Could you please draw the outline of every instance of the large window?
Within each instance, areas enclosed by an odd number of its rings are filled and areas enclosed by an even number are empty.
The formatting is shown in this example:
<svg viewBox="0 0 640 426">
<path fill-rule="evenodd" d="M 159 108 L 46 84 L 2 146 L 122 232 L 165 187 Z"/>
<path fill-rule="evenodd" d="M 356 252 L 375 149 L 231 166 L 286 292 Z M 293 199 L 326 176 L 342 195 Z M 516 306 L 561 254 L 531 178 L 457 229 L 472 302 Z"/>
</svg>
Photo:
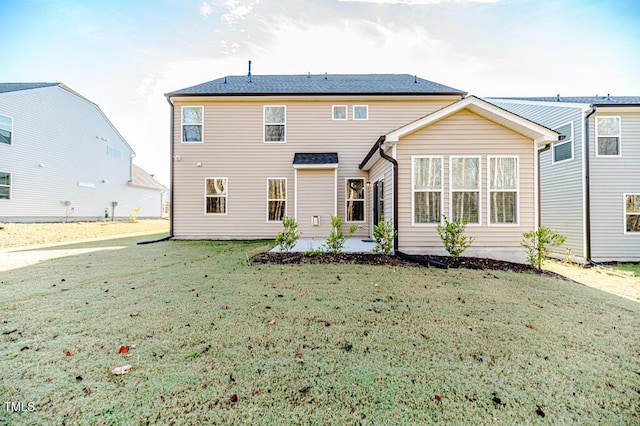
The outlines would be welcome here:
<svg viewBox="0 0 640 426">
<path fill-rule="evenodd" d="M 489 157 L 489 210 L 490 224 L 516 224 L 518 220 L 518 190 L 519 186 L 518 177 L 518 157 Z"/>
<path fill-rule="evenodd" d="M 0 114 L 0 143 L 3 143 L 11 145 L 12 141 L 12 129 L 13 123 L 12 118 L 4 115 Z"/>
<path fill-rule="evenodd" d="M 353 119 L 356 120 L 368 120 L 368 106 L 366 105 L 354 105 L 353 108 Z"/>
<path fill-rule="evenodd" d="M 625 214 L 626 224 L 625 229 L 627 233 L 640 233 L 640 194 L 625 194 Z"/>
<path fill-rule="evenodd" d="M 441 213 L 443 177 L 443 162 L 442 157 L 414 157 L 412 163 L 413 216 L 413 224 L 432 224 L 439 223 L 441 219 Z"/>
<path fill-rule="evenodd" d="M 621 125 L 620 117 L 608 117 L 596 117 L 596 129 L 597 151 L 597 156 L 617 156 L 621 155 L 620 145 Z"/>
<path fill-rule="evenodd" d="M 0 172 L 0 199 L 10 199 L 11 187 L 11 174 L 6 172 Z"/>
<path fill-rule="evenodd" d="M 269 178 L 267 181 L 267 202 L 268 206 L 267 221 L 281 221 L 286 215 L 287 184 L 286 178 Z"/>
<path fill-rule="evenodd" d="M 451 216 L 453 221 L 460 221 L 465 220 L 469 223 L 480 224 L 480 157 L 451 157 Z"/>
<path fill-rule="evenodd" d="M 365 202 L 365 178 L 350 178 L 346 180 L 346 222 L 364 222 Z"/>
<path fill-rule="evenodd" d="M 203 142 L 203 119 L 204 107 L 200 106 L 182 106 L 182 120 L 181 124 L 182 128 L 182 142 Z"/>
<path fill-rule="evenodd" d="M 552 158 L 553 163 L 569 160 L 573 159 L 573 128 L 572 123 L 568 123 L 556 129 L 555 130 L 566 138 L 562 139 L 553 144 L 553 160 Z"/>
<path fill-rule="evenodd" d="M 264 142 L 286 142 L 286 106 L 264 106 Z"/>
<path fill-rule="evenodd" d="M 227 214 L 227 178 L 205 178 L 205 202 L 206 206 L 205 211 L 206 214 Z"/>
</svg>

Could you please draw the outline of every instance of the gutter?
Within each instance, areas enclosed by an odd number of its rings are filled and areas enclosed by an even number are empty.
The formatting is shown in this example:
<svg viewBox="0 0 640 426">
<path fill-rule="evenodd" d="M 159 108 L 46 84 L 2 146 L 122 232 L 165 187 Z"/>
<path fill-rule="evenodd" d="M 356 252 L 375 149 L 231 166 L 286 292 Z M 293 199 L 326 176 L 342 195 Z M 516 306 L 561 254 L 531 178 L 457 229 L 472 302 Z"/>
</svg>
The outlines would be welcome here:
<svg viewBox="0 0 640 426">
<path fill-rule="evenodd" d="M 585 257 L 589 263 L 595 263 L 591 258 L 591 219 L 590 196 L 590 154 L 589 150 L 590 146 L 589 135 L 589 119 L 597 110 L 597 106 L 593 105 L 590 112 L 585 117 L 584 126 L 585 138 L 584 136 L 585 144 L 584 148 L 585 162 L 585 199 L 585 219 L 586 223 L 585 230 L 586 250 Z"/>
<path fill-rule="evenodd" d="M 173 208 L 174 200 L 174 133 L 174 106 L 169 96 L 166 97 L 166 98 L 170 106 L 170 139 L 169 137 L 170 145 L 170 208 L 169 223 L 170 221 L 169 238 L 173 238 L 174 234 L 174 230 L 173 226 L 174 222 L 174 206 Z"/>
<path fill-rule="evenodd" d="M 386 135 L 383 135 L 378 139 L 377 144 L 380 156 L 384 159 L 392 163 L 393 167 L 393 213 L 394 235 L 394 252 L 398 253 L 398 193 L 398 162 L 394 158 L 387 155 L 384 151 L 382 146 L 386 139 Z"/>
</svg>

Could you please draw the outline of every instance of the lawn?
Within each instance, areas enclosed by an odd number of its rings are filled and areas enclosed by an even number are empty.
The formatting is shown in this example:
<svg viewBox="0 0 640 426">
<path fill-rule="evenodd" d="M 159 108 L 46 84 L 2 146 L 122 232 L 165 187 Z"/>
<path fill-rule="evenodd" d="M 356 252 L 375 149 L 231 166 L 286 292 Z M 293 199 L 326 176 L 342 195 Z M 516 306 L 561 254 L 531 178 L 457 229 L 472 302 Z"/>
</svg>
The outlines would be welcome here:
<svg viewBox="0 0 640 426">
<path fill-rule="evenodd" d="M 247 265 L 247 258 L 270 247 L 264 242 L 201 242 L 169 241 L 145 245 L 134 244 L 147 236 L 73 245 L 94 251 L 55 259 L 31 266 L 0 273 L 0 362 L 2 366 L 0 393 L 4 401 L 24 403 L 25 412 L 12 412 L 0 406 L 0 424 L 397 424 L 640 424 L 640 304 L 572 282 L 528 273 L 404 267 L 345 265 Z M 111 369 L 131 364 L 131 372 L 116 377 Z M 122 346 L 129 347 L 128 353 L 119 353 Z"/>
</svg>

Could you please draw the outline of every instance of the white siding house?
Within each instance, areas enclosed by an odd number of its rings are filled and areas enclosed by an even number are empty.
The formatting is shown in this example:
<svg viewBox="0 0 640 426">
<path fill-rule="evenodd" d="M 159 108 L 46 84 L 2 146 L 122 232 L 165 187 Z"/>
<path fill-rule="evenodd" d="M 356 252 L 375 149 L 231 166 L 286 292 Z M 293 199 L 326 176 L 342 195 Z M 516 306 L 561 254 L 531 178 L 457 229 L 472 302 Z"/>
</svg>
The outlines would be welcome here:
<svg viewBox="0 0 640 426">
<path fill-rule="evenodd" d="M 0 83 L 0 222 L 31 222 L 79 220 L 98 220 L 115 215 L 115 219 L 126 218 L 139 207 L 138 218 L 161 216 L 164 187 L 131 163 L 135 153 L 97 105 L 60 83 Z"/>
</svg>

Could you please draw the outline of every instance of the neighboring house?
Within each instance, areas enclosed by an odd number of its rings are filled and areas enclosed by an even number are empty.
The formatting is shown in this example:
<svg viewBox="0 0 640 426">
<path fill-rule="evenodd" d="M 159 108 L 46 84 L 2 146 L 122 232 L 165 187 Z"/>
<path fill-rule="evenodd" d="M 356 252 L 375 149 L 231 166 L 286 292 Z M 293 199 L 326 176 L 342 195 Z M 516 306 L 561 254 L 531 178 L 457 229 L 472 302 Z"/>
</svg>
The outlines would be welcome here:
<svg viewBox="0 0 640 426">
<path fill-rule="evenodd" d="M 371 238 L 373 225 L 383 219 L 392 219 L 399 232 L 396 249 L 407 252 L 442 253 L 442 243 L 435 228 L 445 215 L 450 219 L 466 218 L 470 223 L 466 231 L 477 238 L 469 252 L 494 257 L 521 252 L 522 233 L 536 227 L 537 201 L 536 153 L 539 145 L 557 140 L 557 133 L 455 89 L 409 75 L 324 75 L 229 76 L 166 94 L 172 110 L 171 136 L 172 172 L 172 236 L 177 239 L 231 239 L 274 238 L 282 229 L 281 219 L 285 216 L 296 217 L 303 238 L 325 238 L 329 235 L 332 215 L 340 215 L 346 226 L 357 225 L 356 237 Z"/>
<path fill-rule="evenodd" d="M 102 220 L 115 214 L 115 219 L 127 218 L 138 207 L 138 218 L 161 217 L 163 186 L 141 169 L 132 164 L 133 151 L 97 105 L 60 83 L 0 83 L 0 221 L 15 222 L 85 220 Z"/>
<path fill-rule="evenodd" d="M 492 103 L 534 121 L 554 129 L 564 135 L 564 139 L 550 145 L 548 150 L 541 153 L 541 224 L 567 236 L 566 244 L 558 250 L 558 254 L 565 255 L 565 249 L 570 249 L 573 259 L 601 261 L 640 261 L 640 97 L 563 97 L 557 96 L 544 98 L 498 99 L 487 99 Z"/>
</svg>

